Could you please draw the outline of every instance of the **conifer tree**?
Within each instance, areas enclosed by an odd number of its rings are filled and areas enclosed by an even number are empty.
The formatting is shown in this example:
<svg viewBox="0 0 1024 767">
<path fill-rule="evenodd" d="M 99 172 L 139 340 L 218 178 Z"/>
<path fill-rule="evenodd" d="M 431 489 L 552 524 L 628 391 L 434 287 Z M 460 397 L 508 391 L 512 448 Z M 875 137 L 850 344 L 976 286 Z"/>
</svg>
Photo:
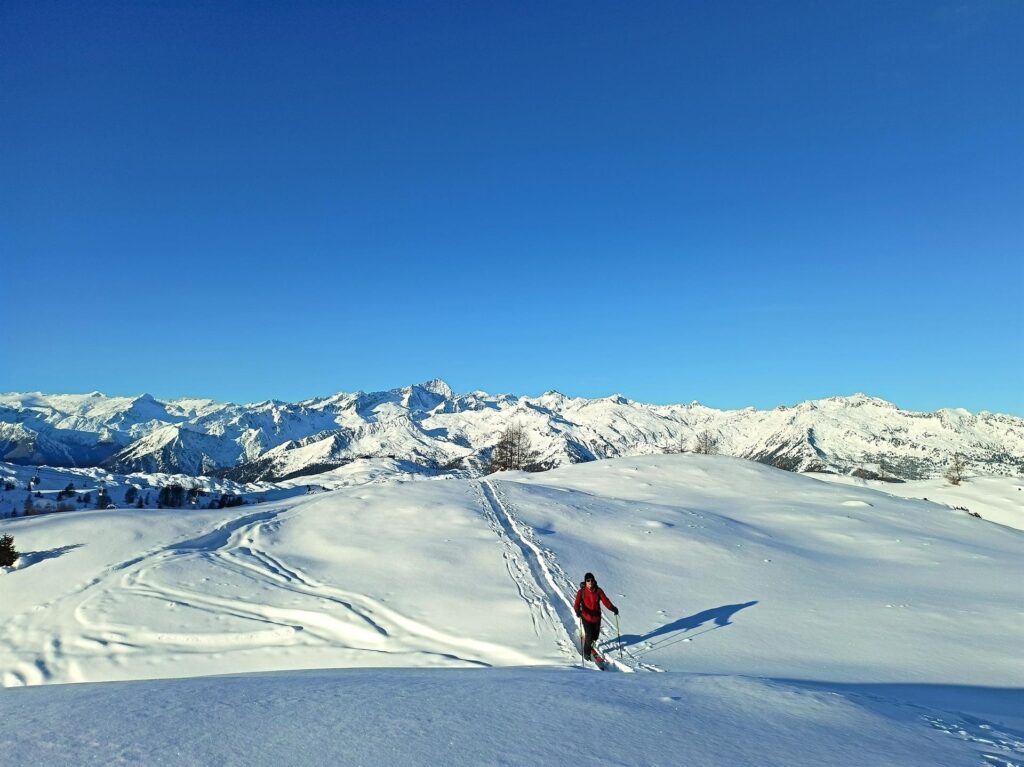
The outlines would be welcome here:
<svg viewBox="0 0 1024 767">
<path fill-rule="evenodd" d="M 14 546 L 14 540 L 11 535 L 5 534 L 0 537 L 0 566 L 13 566 L 19 555 Z"/>
</svg>

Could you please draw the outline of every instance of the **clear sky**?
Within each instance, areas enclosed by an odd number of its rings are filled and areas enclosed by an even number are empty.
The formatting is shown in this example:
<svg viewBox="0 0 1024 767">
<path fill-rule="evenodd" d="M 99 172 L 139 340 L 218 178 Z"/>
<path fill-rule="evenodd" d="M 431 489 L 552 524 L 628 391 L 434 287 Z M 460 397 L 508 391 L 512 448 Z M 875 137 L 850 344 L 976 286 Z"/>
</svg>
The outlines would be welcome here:
<svg viewBox="0 0 1024 767">
<path fill-rule="evenodd" d="M 716 407 L 767 406 L 862 390 L 916 410 L 952 406 L 1024 414 L 1024 4 L 1016 0 L 804 2 L 422 2 L 66 2 L 3 0 L 0 17 L 0 390 L 201 396 L 237 401 L 292 400 L 344 390 L 389 388 L 439 376 L 458 390 L 598 396 L 615 393 L 650 402 L 701 401 Z"/>
</svg>

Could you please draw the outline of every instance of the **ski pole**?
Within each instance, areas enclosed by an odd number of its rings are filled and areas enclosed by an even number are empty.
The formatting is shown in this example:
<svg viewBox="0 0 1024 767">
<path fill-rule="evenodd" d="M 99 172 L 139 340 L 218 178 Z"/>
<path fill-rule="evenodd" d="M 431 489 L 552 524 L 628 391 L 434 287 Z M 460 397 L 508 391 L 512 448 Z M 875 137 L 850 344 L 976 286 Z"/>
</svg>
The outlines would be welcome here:
<svg viewBox="0 0 1024 767">
<path fill-rule="evenodd" d="M 583 624 L 581 616 L 579 621 L 579 637 L 581 657 L 581 668 L 585 668 L 585 637 Z"/>
<path fill-rule="evenodd" d="M 621 633 L 619 625 L 619 617 L 616 611 L 615 616 L 617 636 L 617 641 L 620 659 L 622 661 L 622 655 L 623 649 L 621 637 Z"/>
</svg>

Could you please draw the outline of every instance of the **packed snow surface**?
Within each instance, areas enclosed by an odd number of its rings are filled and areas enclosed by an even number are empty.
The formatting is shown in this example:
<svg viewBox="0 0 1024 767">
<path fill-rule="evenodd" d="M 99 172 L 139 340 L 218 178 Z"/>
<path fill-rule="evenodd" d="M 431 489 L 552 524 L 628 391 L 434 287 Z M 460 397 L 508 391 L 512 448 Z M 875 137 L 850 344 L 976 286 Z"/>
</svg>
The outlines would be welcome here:
<svg viewBox="0 0 1024 767">
<path fill-rule="evenodd" d="M 873 489 L 833 484 L 738 459 L 719 456 L 665 455 L 602 461 L 535 474 L 507 473 L 479 479 L 363 485 L 232 509 L 83 511 L 3 521 L 23 557 L 0 573 L 0 677 L 5 687 L 45 686 L 0 692 L 0 753 L 20 764 L 50 753 L 79 764 L 144 761 L 148 763 L 424 762 L 562 764 L 592 748 L 594 762 L 629 764 L 1015 764 L 1024 762 L 1024 601 L 1024 533 L 931 501 L 902 499 Z M 590 674 L 568 668 L 580 664 L 571 601 L 584 571 L 593 571 L 622 615 L 604 617 L 603 650 L 618 673 Z M 267 675 L 68 687 L 53 683 L 157 679 L 259 671 L 292 672 Z M 74 722 L 58 733 L 37 723 Z"/>
<path fill-rule="evenodd" d="M 0 751 L 8 764 L 35 764 L 42 757 L 81 767 L 115 764 L 280 766 L 285 765 L 556 765 L 578 764 L 797 767 L 846 764 L 852 767 L 955 767 L 1012 763 L 1000 756 L 1012 750 L 1014 738 L 989 725 L 907 705 L 890 704 L 870 695 L 810 689 L 795 684 L 750 678 L 678 674 L 599 674 L 570 669 L 421 670 L 363 670 L 317 671 L 13 690 L 0 697 Z"/>
</svg>

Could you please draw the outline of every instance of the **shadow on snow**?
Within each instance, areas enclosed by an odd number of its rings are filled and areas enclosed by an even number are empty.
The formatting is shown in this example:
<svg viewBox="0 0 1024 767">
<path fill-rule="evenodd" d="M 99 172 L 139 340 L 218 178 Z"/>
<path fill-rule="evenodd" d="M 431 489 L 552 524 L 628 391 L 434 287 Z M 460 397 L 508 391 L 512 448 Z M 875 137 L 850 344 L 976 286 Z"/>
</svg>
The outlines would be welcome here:
<svg viewBox="0 0 1024 767">
<path fill-rule="evenodd" d="M 741 610 L 757 604 L 756 600 L 744 603 L 725 605 L 705 610 L 676 620 L 660 627 L 644 635 L 626 634 L 621 635 L 621 646 L 626 647 L 642 643 L 649 643 L 642 651 L 633 655 L 646 654 L 703 633 L 730 625 L 732 617 Z M 688 632 L 710 623 L 714 624 L 701 631 L 688 636 L 676 636 L 681 632 Z"/>
<path fill-rule="evenodd" d="M 47 550 L 20 553 L 16 565 L 21 569 L 38 563 L 47 560 L 59 557 L 66 553 L 85 545 L 83 544 L 71 544 Z"/>
</svg>

